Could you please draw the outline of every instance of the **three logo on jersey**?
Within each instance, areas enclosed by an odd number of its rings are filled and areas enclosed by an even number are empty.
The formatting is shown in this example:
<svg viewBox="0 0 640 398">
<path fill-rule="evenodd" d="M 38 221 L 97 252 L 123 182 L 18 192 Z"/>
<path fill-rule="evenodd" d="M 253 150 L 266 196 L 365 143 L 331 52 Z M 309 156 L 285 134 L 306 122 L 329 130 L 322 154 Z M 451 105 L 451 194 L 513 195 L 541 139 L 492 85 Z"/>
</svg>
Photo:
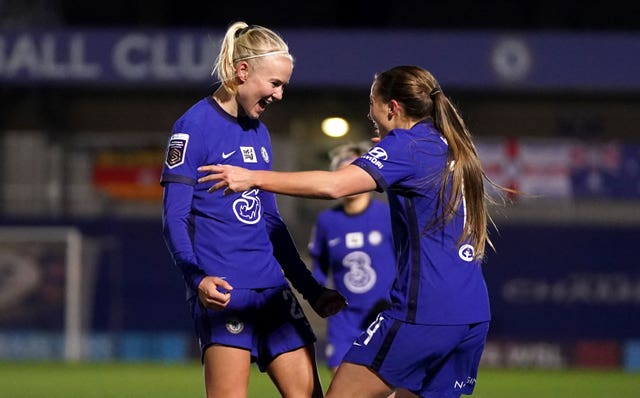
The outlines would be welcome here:
<svg viewBox="0 0 640 398">
<path fill-rule="evenodd" d="M 256 224 L 261 220 L 262 208 L 258 188 L 241 193 L 241 197 L 234 201 L 232 209 L 237 219 L 244 224 Z M 244 163 L 257 163 L 258 159 L 254 147 L 240 146 L 239 148 L 240 154 Z M 260 148 L 260 153 L 265 163 L 269 163 L 270 159 L 266 149 L 264 146 Z M 237 150 L 222 153 L 222 158 L 227 159 L 235 154 Z"/>
<path fill-rule="evenodd" d="M 372 261 L 370 257 L 366 252 L 358 250 L 354 250 L 345 255 L 342 260 L 342 264 L 347 270 L 343 276 L 343 282 L 346 288 L 350 291 L 358 294 L 365 293 L 373 288 L 377 280 L 377 274 L 372 265 Z M 363 232 L 349 232 L 344 235 L 344 244 L 347 249 L 358 249 L 365 246 L 365 237 Z M 373 246 L 381 244 L 383 238 L 381 232 L 377 230 L 371 230 L 367 237 L 368 243 Z M 327 241 L 330 247 L 338 245 L 342 239 L 340 236 Z"/>
<path fill-rule="evenodd" d="M 257 189 L 253 189 L 242 193 L 240 197 L 233 202 L 233 210 L 234 214 L 239 221 L 245 224 L 255 224 L 260 221 L 262 212 L 261 204 Z M 170 138 L 166 155 L 165 164 L 170 170 L 185 163 L 190 135 L 183 133 L 173 133 Z M 241 155 L 242 163 L 258 163 L 258 158 L 255 148 L 251 146 L 239 146 L 238 149 L 234 149 L 230 151 L 224 151 L 220 154 L 223 160 L 227 160 L 237 153 Z M 270 163 L 269 153 L 263 145 L 260 149 L 260 155 L 265 163 Z"/>
</svg>

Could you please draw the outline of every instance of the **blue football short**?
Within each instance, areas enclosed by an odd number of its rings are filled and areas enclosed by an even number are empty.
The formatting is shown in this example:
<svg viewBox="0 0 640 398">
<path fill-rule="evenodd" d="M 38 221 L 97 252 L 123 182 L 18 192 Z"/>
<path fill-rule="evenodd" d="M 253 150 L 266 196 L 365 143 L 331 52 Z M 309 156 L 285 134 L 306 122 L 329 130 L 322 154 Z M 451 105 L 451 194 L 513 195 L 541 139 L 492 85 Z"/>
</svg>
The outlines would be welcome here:
<svg viewBox="0 0 640 398">
<path fill-rule="evenodd" d="M 250 350 L 252 361 L 256 363 L 261 371 L 265 371 L 270 362 L 280 354 L 315 343 L 316 337 L 298 301 L 288 285 L 279 287 L 258 289 L 245 289 L 235 288 L 231 293 L 231 300 L 226 309 L 219 311 L 208 310 L 202 305 L 197 296 L 190 299 L 191 312 L 200 346 L 202 358 L 207 347 L 216 344 Z"/>
<path fill-rule="evenodd" d="M 385 318 L 384 311 L 369 328 L 359 336 L 345 356 L 344 361 L 364 365 L 374 371 L 389 385 L 407 389 L 420 396 L 429 398 L 458 397 L 462 394 L 471 395 L 476 382 L 478 368 L 488 332 L 489 322 L 484 322 L 467 325 L 425 325 L 405 323 L 391 318 Z"/>
<path fill-rule="evenodd" d="M 349 349 L 357 337 L 362 333 L 364 329 L 361 325 L 369 310 L 365 309 L 353 308 L 348 306 L 327 319 L 327 346 L 325 352 L 327 366 L 331 368 L 338 366 Z"/>
</svg>

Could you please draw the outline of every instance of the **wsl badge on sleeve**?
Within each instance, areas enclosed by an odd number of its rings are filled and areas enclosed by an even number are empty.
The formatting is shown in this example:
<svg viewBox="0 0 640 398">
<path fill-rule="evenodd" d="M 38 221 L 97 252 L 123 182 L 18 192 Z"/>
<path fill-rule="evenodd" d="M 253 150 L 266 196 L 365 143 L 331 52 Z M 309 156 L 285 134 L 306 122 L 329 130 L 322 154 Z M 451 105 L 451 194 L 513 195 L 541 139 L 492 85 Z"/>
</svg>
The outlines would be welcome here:
<svg viewBox="0 0 640 398">
<path fill-rule="evenodd" d="M 165 162 L 168 168 L 172 169 L 173 168 L 183 164 L 184 163 L 186 151 L 189 139 L 189 135 L 182 133 L 174 133 L 170 138 L 166 155 L 166 159 Z"/>
</svg>

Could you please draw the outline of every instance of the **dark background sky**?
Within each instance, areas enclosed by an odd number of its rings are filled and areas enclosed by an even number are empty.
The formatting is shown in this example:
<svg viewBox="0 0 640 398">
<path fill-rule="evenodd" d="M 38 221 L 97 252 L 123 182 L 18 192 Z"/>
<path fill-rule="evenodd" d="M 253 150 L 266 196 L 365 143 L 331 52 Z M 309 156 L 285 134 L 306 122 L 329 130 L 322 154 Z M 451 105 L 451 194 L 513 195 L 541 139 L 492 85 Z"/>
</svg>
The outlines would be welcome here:
<svg viewBox="0 0 640 398">
<path fill-rule="evenodd" d="M 494 29 L 539 30 L 604 31 L 640 30 L 640 18 L 634 1 L 613 0 L 588 2 L 547 0 L 531 1 L 488 1 L 454 0 L 427 1 L 411 0 L 350 1 L 338 0 L 310 1 L 306 0 L 290 1 L 168 0 L 109 0 L 97 1 L 75 0 L 0 0 L 0 25 L 9 26 L 41 25 L 155 27 L 223 27 L 237 19 L 274 28 L 365 28 L 388 29 L 412 28 L 429 29 Z"/>
</svg>

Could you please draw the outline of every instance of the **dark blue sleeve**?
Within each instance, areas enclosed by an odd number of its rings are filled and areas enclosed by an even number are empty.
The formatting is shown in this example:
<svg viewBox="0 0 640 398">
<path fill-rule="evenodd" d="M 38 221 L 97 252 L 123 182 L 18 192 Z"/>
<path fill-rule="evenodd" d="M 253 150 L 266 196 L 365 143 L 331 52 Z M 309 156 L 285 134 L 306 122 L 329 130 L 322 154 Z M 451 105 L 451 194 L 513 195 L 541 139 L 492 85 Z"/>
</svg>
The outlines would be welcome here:
<svg viewBox="0 0 640 398">
<path fill-rule="evenodd" d="M 206 276 L 205 272 L 199 267 L 193 249 L 192 238 L 192 228 L 190 220 L 191 204 L 194 190 L 193 186 L 181 183 L 167 183 L 164 188 L 163 207 L 163 234 L 165 242 L 171 254 L 175 264 L 181 271 L 188 287 L 192 290 L 192 294 L 197 293 L 197 288 L 202 279 Z"/>
<path fill-rule="evenodd" d="M 309 244 L 309 253 L 312 259 L 312 274 L 318 282 L 326 286 L 327 284 L 327 277 L 329 273 L 330 263 L 326 246 L 326 233 L 323 227 L 322 228 L 321 216 L 318 216 L 312 232 L 311 240 Z"/>
<path fill-rule="evenodd" d="M 274 256 L 280 264 L 286 277 L 297 291 L 308 301 L 312 303 L 317 299 L 323 290 L 323 286 L 318 283 L 313 277 L 306 265 L 302 260 L 287 227 L 281 217 L 278 210 L 275 195 L 269 192 L 261 191 L 260 195 L 264 210 L 264 215 L 267 229 L 273 246 Z"/>
</svg>

